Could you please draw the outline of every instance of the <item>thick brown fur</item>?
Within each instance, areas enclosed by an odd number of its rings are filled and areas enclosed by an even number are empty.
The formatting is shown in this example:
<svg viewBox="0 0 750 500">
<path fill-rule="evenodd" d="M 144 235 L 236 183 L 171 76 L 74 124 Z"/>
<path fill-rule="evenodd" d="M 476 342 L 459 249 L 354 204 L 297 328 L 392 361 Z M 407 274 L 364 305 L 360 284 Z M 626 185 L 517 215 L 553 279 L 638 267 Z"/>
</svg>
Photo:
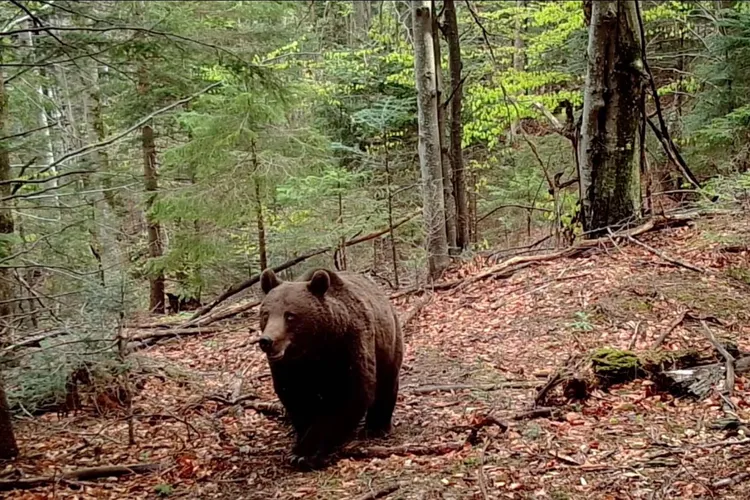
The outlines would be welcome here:
<svg viewBox="0 0 750 500">
<path fill-rule="evenodd" d="M 298 457 L 323 457 L 349 440 L 364 416 L 368 434 L 381 435 L 389 432 L 399 386 L 399 376 L 403 355 L 403 341 L 397 313 L 389 301 L 372 281 L 358 274 L 318 269 L 308 272 L 300 281 L 282 282 L 268 269 L 262 274 L 261 285 L 266 296 L 260 307 L 263 350 L 267 353 L 275 391 L 285 408 L 298 437 L 292 453 Z"/>
</svg>

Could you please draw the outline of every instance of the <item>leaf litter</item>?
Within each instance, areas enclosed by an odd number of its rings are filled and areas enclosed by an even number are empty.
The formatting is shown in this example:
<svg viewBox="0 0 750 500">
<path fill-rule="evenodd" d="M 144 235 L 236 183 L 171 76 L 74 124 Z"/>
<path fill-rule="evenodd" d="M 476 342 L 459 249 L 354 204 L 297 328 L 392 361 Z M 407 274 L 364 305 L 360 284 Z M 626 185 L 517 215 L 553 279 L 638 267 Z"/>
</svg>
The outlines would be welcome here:
<svg viewBox="0 0 750 500">
<path fill-rule="evenodd" d="M 712 271 L 705 275 L 674 266 L 639 246 L 624 244 L 577 258 L 561 258 L 523 269 L 508 278 L 476 281 L 458 291 L 437 292 L 409 325 L 401 392 L 390 438 L 358 444 L 363 447 L 385 446 L 404 450 L 404 454 L 344 458 L 320 472 L 295 472 L 283 460 L 292 442 L 291 430 L 280 418 L 232 403 L 242 396 L 253 402 L 276 402 L 265 358 L 249 343 L 258 320 L 251 314 L 222 322 L 222 332 L 167 341 L 131 355 L 136 366 L 148 366 L 145 384 L 133 399 L 134 445 L 129 445 L 127 412 L 120 408 L 99 416 L 88 407 L 81 413 L 60 418 L 53 414 L 17 421 L 17 433 L 23 456 L 0 471 L 2 477 L 60 476 L 64 471 L 85 467 L 163 462 L 164 467 L 155 472 L 96 480 L 62 480 L 48 486 L 5 492 L 6 498 L 161 498 L 330 499 L 384 498 L 395 499 L 469 499 L 502 498 L 565 499 L 750 498 L 750 461 L 744 429 L 720 430 L 711 425 L 725 415 L 717 391 L 703 402 L 656 392 L 643 379 L 615 386 L 536 418 L 521 415 L 532 409 L 536 390 L 569 356 L 604 346 L 644 350 L 687 309 L 722 319 L 741 350 L 750 350 L 750 292 L 734 270 L 750 268 L 749 251 L 722 251 L 722 239 L 750 234 L 750 221 L 729 216 L 700 220 L 692 226 L 645 235 L 638 238 L 672 257 Z M 709 348 L 699 331 L 682 322 L 666 338 L 662 349 Z M 739 375 L 732 399 L 740 422 L 748 420 L 750 404 L 747 379 Z M 410 294 L 394 301 L 403 314 L 420 299 Z M 479 271 L 475 263 L 457 269 L 450 280 Z M 427 386 L 442 386 L 431 393 L 409 389 Z M 429 448 L 424 456 L 413 452 L 420 447 Z"/>
</svg>

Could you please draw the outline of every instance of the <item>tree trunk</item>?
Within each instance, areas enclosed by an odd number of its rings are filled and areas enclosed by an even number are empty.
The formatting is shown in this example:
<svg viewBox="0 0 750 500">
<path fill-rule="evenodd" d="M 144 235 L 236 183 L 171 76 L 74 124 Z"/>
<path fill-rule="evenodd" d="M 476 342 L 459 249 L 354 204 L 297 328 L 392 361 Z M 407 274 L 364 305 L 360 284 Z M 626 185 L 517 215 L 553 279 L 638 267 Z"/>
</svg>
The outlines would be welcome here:
<svg viewBox="0 0 750 500">
<path fill-rule="evenodd" d="M 355 39 L 364 40 L 367 38 L 367 34 L 369 30 L 371 7 L 370 1 L 352 0 L 353 13 L 352 22 L 352 26 L 353 34 Z"/>
<path fill-rule="evenodd" d="M 154 259 L 161 257 L 163 253 L 161 237 L 161 229 L 159 223 L 153 220 L 149 212 L 156 196 L 158 188 L 156 166 L 156 153 L 153 129 L 149 124 L 142 128 L 142 145 L 144 157 L 144 182 L 147 199 L 145 208 L 146 214 L 148 238 L 149 258 Z M 153 313 L 161 314 L 165 313 L 165 289 L 163 272 L 161 271 L 151 272 L 149 276 L 150 288 L 150 299 L 149 308 Z"/>
<path fill-rule="evenodd" d="M 101 182 L 104 198 L 107 204 L 118 220 L 127 215 L 127 211 L 122 200 L 120 195 L 117 190 L 113 188 L 112 182 L 109 176 L 109 156 L 106 149 L 100 149 L 93 153 L 97 169 L 101 175 Z M 106 138 L 106 133 L 102 108 L 102 99 L 100 87 L 100 69 L 98 65 L 91 71 L 91 79 L 89 86 L 90 115 L 89 119 L 91 130 L 92 139 L 96 142 L 104 141 Z M 119 227 L 114 238 L 121 239 L 122 230 Z"/>
<path fill-rule="evenodd" d="M 90 192 L 92 185 L 91 174 L 85 174 L 81 177 L 84 193 L 83 198 L 88 205 L 86 216 L 90 240 L 89 244 L 92 255 L 96 261 L 101 286 L 105 287 L 105 271 L 103 261 L 103 247 L 97 222 L 97 195 Z M 96 113 L 100 114 L 100 109 L 95 112 L 95 108 L 100 108 L 96 89 L 79 93 L 85 128 L 85 135 L 89 144 L 99 141 L 96 120 Z M 79 80 L 82 88 L 94 89 L 98 87 L 98 72 L 96 62 L 88 66 L 88 72 L 79 74 Z M 94 165 L 88 164 L 82 166 L 86 169 L 97 170 L 106 176 L 106 172 L 101 163 L 103 153 L 106 158 L 106 153 L 97 152 L 93 153 Z"/>
<path fill-rule="evenodd" d="M 641 39 L 639 33 L 635 0 L 600 0 L 592 3 L 588 50 L 588 68 L 585 87 L 581 134 L 580 194 L 583 226 L 589 237 L 599 237 L 607 226 L 628 222 L 640 216 L 640 169 L 638 163 L 638 133 L 642 95 L 641 84 Z"/>
<path fill-rule="evenodd" d="M 260 269 L 262 271 L 268 267 L 266 241 L 263 207 L 261 193 L 261 182 L 259 178 L 255 177 L 254 179 L 256 200 L 256 213 L 258 236 L 258 246 Z"/>
<path fill-rule="evenodd" d="M 255 139 L 251 143 L 252 160 L 254 177 L 253 178 L 255 191 L 256 211 L 256 216 L 258 235 L 258 247 L 260 270 L 261 272 L 268 267 L 266 239 L 266 235 L 263 208 L 263 202 L 261 194 L 262 190 L 257 153 Z"/>
<path fill-rule="evenodd" d="M 0 373 L 0 460 L 6 460 L 15 458 L 19 453 L 12 424 L 11 415 L 8 405 L 4 388 L 4 383 L 2 379 L 2 373 Z"/>
<path fill-rule="evenodd" d="M 18 455 L 18 450 L 12 425 L 11 417 L 5 394 L 2 376 L 0 371 L 0 459 L 11 459 Z M 5 334 L 9 333 L 14 309 L 13 304 L 13 291 L 10 270 L 6 268 L 0 270 L 0 330 Z M 9 207 L 0 209 L 0 257 L 6 257 L 12 253 L 10 238 L 14 231 L 14 226 L 12 213 Z M 0 68 L 0 136 L 6 136 L 6 124 L 8 109 L 8 101 L 5 89 L 3 72 Z M 0 181 L 7 181 L 12 179 L 9 153 L 4 143 L 0 141 Z M 0 185 L 0 196 L 6 197 L 11 195 L 11 184 L 5 183 Z M 0 346 L 5 344 L 6 340 L 3 334 L 0 338 Z M 2 54 L 0 51 L 0 63 Z"/>
<path fill-rule="evenodd" d="M 432 10 L 429 0 L 414 0 L 411 1 L 415 58 L 415 76 L 418 100 L 419 152 L 422 182 L 423 204 L 423 215 L 427 240 L 429 275 L 436 280 L 449 265 L 448 245 L 446 232 L 444 198 L 442 175 L 439 124 L 434 53 L 432 31 Z"/>
<path fill-rule="evenodd" d="M 526 65 L 524 49 L 525 47 L 523 38 L 524 26 L 525 23 L 523 22 L 520 14 L 516 14 L 515 29 L 514 51 L 513 56 L 513 66 L 515 71 L 521 72 L 525 70 L 525 63 Z M 525 7 L 526 0 L 516 0 L 516 5 L 519 9 Z"/>
<path fill-rule="evenodd" d="M 451 89 L 452 96 L 450 103 L 450 157 L 454 188 L 456 212 L 456 246 L 461 250 L 465 250 L 469 244 L 469 221 L 465 174 L 462 151 L 462 110 L 463 84 L 461 78 L 462 67 L 457 19 L 454 0 L 444 0 L 445 33 L 449 50 L 449 58 Z"/>
<path fill-rule="evenodd" d="M 455 204 L 452 179 L 451 166 L 448 153 L 448 143 L 446 139 L 445 110 L 443 103 L 448 94 L 444 92 L 444 87 L 442 73 L 442 61 L 440 41 L 440 31 L 439 24 L 435 9 L 435 0 L 432 0 L 433 20 L 432 29 L 433 45 L 435 65 L 435 80 L 440 150 L 440 155 L 444 200 L 444 206 L 446 225 L 446 234 L 449 252 L 457 247 Z"/>
<path fill-rule="evenodd" d="M 384 152 L 385 156 L 384 160 L 384 164 L 386 176 L 386 192 L 387 198 L 388 220 L 391 253 L 394 282 L 394 287 L 399 288 L 400 284 L 398 268 L 398 259 L 395 236 L 393 225 L 393 198 L 391 184 L 390 160 L 389 156 L 388 135 L 384 133 Z"/>
</svg>

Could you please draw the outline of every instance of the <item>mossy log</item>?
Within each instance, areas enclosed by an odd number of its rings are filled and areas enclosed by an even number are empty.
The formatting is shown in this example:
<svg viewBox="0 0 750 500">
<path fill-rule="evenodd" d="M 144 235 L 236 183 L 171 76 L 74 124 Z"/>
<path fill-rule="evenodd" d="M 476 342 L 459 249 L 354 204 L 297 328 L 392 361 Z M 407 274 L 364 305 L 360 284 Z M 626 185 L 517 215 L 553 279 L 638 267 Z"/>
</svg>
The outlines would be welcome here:
<svg viewBox="0 0 750 500">
<path fill-rule="evenodd" d="M 689 395 L 695 397 L 702 398 L 708 395 L 712 386 L 724 378 L 724 365 L 713 352 L 703 353 L 693 350 L 667 351 L 660 350 L 640 352 L 605 347 L 572 357 L 557 371 L 539 391 L 536 398 L 536 405 L 549 405 L 554 397 L 552 393 L 555 388 L 561 387 L 564 399 L 585 400 L 594 389 L 606 390 L 614 385 L 628 382 L 638 379 L 647 379 L 654 382 L 658 390 L 669 392 L 679 396 Z M 737 360 L 735 369 L 737 373 L 750 370 L 750 355 Z"/>
</svg>

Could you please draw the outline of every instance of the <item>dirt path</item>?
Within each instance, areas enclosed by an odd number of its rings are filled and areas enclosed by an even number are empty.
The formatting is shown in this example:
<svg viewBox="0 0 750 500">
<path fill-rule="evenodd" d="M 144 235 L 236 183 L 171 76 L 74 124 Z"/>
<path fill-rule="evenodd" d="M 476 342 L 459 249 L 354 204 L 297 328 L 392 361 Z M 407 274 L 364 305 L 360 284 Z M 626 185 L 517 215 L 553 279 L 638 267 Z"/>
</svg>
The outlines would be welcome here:
<svg viewBox="0 0 750 500">
<path fill-rule="evenodd" d="M 226 324 L 226 331 L 209 338 L 186 338 L 144 351 L 135 359 L 153 371 L 134 403 L 136 445 L 128 446 L 128 423 L 121 410 L 103 417 L 88 413 L 59 420 L 53 415 L 19 424 L 20 443 L 26 455 L 17 466 L 28 474 L 53 473 L 53 468 L 164 461 L 172 465 L 160 473 L 108 481 L 59 484 L 53 491 L 58 498 L 153 498 L 160 495 L 180 498 L 311 499 L 347 499 L 392 485 L 398 488 L 383 499 L 467 499 L 508 498 L 571 499 L 750 498 L 750 480 L 740 474 L 750 472 L 748 446 L 732 444 L 745 436 L 712 427 L 724 416 L 717 396 L 700 402 L 653 393 L 640 381 L 618 386 L 567 409 L 554 418 L 513 420 L 512 416 L 531 407 L 537 385 L 568 356 L 599 346 L 628 347 L 637 328 L 636 350 L 645 349 L 686 308 L 716 316 L 734 325 L 727 333 L 737 338 L 742 348 L 750 350 L 750 268 L 747 251 L 724 250 L 750 240 L 750 220 L 725 217 L 645 237 L 645 241 L 675 257 L 713 271 L 705 275 L 670 265 L 637 246 L 626 246 L 578 259 L 562 259 L 519 272 L 510 279 L 484 281 L 458 292 L 438 293 L 411 327 L 394 433 L 389 439 L 372 445 L 429 445 L 464 443 L 470 426 L 489 414 L 509 424 L 506 432 L 493 425 L 480 430 L 474 443 L 449 453 L 421 456 L 402 454 L 385 458 L 345 459 L 322 471 L 304 474 L 287 469 L 283 459 L 292 439 L 282 421 L 247 409 L 215 414 L 227 407 L 211 398 L 253 393 L 259 401 L 275 402 L 266 363 L 256 348 L 247 346 L 249 318 Z M 707 347 L 698 332 L 683 324 L 670 335 L 664 347 Z M 510 381 L 526 383 L 527 387 L 416 393 L 414 387 L 462 384 L 478 388 Z M 741 377 L 734 393 L 740 419 L 747 420 L 750 395 Z M 45 498 L 53 493 L 52 487 L 10 494 L 9 498 Z M 406 298 L 397 304 L 403 311 L 411 307 Z"/>
</svg>

